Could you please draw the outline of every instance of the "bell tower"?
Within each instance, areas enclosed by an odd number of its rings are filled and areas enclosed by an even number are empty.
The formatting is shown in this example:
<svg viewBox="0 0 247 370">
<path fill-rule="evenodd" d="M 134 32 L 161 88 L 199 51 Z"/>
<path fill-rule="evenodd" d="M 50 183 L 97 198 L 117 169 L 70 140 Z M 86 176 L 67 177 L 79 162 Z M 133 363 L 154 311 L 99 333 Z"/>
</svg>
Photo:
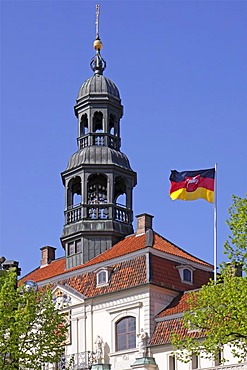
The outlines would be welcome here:
<svg viewBox="0 0 247 370">
<path fill-rule="evenodd" d="M 121 144 L 120 131 L 120 123 L 123 113 L 119 91 L 114 83 L 103 75 L 107 64 L 101 55 L 102 43 L 99 36 L 99 5 L 96 5 L 96 38 L 94 42 L 95 55 L 89 65 L 95 74 L 81 85 L 74 109 L 78 124 L 77 152 L 73 154 L 69 160 L 66 170 L 61 175 L 65 190 L 65 222 L 61 239 L 66 256 L 66 268 L 70 268 L 86 262 L 110 248 L 125 236 L 133 233 L 132 220 L 133 222 L 132 199 L 133 188 L 136 184 L 136 173 L 131 169 L 129 161 L 126 155 L 120 151 Z"/>
</svg>

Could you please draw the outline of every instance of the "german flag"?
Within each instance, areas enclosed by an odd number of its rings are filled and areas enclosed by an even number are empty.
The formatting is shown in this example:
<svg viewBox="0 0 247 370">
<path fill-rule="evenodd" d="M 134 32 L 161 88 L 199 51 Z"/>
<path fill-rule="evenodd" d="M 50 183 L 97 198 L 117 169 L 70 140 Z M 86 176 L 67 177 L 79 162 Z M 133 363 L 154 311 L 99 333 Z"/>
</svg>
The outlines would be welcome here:
<svg viewBox="0 0 247 370">
<path fill-rule="evenodd" d="M 179 172 L 175 170 L 171 171 L 170 179 L 171 183 L 170 192 L 170 196 L 172 200 L 180 199 L 183 200 L 195 200 L 201 198 L 205 199 L 209 202 L 214 203 L 214 190 L 215 172 L 215 168 L 210 169 L 191 171 L 187 171 Z"/>
</svg>

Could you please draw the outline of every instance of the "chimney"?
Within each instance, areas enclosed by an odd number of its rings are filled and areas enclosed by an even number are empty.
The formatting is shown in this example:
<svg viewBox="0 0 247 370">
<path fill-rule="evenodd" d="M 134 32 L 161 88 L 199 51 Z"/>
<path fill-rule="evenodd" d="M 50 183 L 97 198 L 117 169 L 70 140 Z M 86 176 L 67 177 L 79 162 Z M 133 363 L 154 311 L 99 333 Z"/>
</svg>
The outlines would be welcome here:
<svg viewBox="0 0 247 370">
<path fill-rule="evenodd" d="M 55 260 L 55 250 L 57 249 L 51 246 L 45 246 L 41 248 L 40 247 L 41 253 L 41 260 L 40 267 L 44 267 L 48 265 L 51 261 Z"/>
<path fill-rule="evenodd" d="M 136 235 L 140 235 L 146 233 L 147 230 L 152 230 L 152 222 L 153 216 L 146 213 L 144 213 L 136 216 L 137 222 L 137 224 Z"/>
<path fill-rule="evenodd" d="M 11 270 L 15 270 L 18 277 L 19 275 L 20 277 L 21 269 L 20 267 L 19 269 L 19 263 L 18 261 L 10 260 L 5 261 L 7 260 L 5 260 L 2 264 L 2 266 L 3 270 L 7 270 L 7 271 Z"/>
</svg>

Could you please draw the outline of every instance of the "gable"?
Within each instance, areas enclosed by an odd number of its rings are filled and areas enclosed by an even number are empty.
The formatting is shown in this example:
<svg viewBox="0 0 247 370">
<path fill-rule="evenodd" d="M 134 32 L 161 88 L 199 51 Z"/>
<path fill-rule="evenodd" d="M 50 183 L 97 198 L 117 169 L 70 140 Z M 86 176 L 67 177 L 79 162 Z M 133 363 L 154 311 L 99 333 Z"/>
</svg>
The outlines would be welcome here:
<svg viewBox="0 0 247 370">
<path fill-rule="evenodd" d="M 67 309 L 84 302 L 84 296 L 67 285 L 63 285 L 57 284 L 52 290 L 53 303 L 57 309 L 62 310 Z"/>
</svg>

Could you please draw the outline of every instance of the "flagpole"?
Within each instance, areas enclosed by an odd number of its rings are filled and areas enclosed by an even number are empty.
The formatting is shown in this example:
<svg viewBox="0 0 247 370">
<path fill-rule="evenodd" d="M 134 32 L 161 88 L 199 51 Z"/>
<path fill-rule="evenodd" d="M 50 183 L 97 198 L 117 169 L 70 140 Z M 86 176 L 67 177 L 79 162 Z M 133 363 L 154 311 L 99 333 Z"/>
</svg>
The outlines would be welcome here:
<svg viewBox="0 0 247 370">
<path fill-rule="evenodd" d="M 215 172 L 214 191 L 214 281 L 216 284 L 217 280 L 217 163 L 215 163 Z"/>
</svg>

